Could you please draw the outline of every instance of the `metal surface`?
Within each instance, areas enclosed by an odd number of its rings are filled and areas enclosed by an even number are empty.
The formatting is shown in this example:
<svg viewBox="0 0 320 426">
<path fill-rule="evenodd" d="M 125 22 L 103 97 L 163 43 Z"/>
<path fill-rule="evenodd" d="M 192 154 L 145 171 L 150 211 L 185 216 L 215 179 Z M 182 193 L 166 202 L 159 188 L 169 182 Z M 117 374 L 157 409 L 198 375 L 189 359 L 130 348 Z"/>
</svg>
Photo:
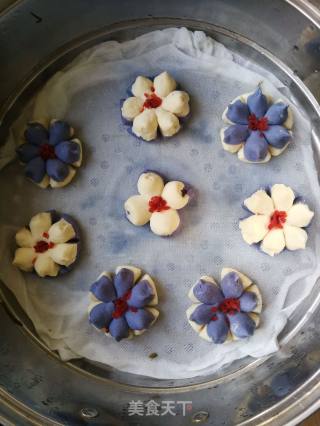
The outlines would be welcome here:
<svg viewBox="0 0 320 426">
<path fill-rule="evenodd" d="M 20 310 L 10 292 L 3 288 L 2 294 L 4 302 L 0 307 L 1 334 L 0 349 L 0 422 L 18 425 L 38 424 L 147 425 L 160 424 L 171 425 L 190 424 L 194 416 L 202 412 L 209 414 L 202 424 L 223 425 L 241 424 L 252 425 L 273 425 L 296 424 L 320 405 L 320 334 L 319 329 L 320 311 L 318 307 L 320 282 L 289 322 L 281 337 L 281 350 L 269 358 L 257 360 L 246 359 L 225 367 L 219 374 L 188 380 L 156 380 L 123 373 L 83 360 L 63 364 L 55 354 L 50 353 L 37 338 L 31 325 Z M 305 1 L 293 1 L 235 0 L 219 1 L 214 0 L 112 1 L 59 0 L 54 2 L 35 0 L 16 2 L 8 11 L 0 16 L 0 117 L 2 124 L 0 135 L 4 138 L 10 123 L 36 88 L 65 63 L 82 50 L 100 41 L 111 39 L 124 40 L 153 29 L 169 26 L 186 26 L 191 29 L 202 29 L 235 51 L 272 71 L 287 86 L 295 100 L 312 120 L 315 154 L 320 163 L 320 108 L 315 98 L 319 84 L 320 54 L 319 9 Z M 184 416 L 181 410 L 174 416 L 168 415 L 164 417 L 128 416 L 128 404 L 130 400 L 179 401 L 192 401 L 192 410 Z M 99 415 L 87 417 L 96 411 Z"/>
</svg>

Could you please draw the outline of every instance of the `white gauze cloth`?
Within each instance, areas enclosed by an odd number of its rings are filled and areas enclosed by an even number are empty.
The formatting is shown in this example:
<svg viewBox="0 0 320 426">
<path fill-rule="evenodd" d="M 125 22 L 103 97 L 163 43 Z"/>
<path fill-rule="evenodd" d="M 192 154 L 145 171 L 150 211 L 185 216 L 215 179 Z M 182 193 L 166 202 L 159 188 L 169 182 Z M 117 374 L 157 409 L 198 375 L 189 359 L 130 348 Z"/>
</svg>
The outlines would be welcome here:
<svg viewBox="0 0 320 426">
<path fill-rule="evenodd" d="M 241 60 L 224 47 L 201 32 L 191 32 L 185 29 L 167 29 L 149 33 L 127 43 L 105 42 L 84 52 L 63 70 L 54 75 L 27 107 L 13 127 L 0 159 L 2 166 L 11 160 L 26 121 L 45 117 L 65 119 L 72 124 L 84 146 L 84 162 L 73 182 L 67 187 L 57 190 L 42 190 L 27 180 L 18 161 L 12 162 L 1 171 L 2 200 L 0 210 L 1 233 L 0 244 L 0 278 L 13 293 L 33 323 L 39 335 L 50 349 L 58 351 L 63 360 L 82 357 L 109 365 L 123 371 L 161 378 L 186 378 L 215 372 L 223 365 L 246 356 L 261 357 L 278 349 L 277 336 L 303 299 L 309 294 L 319 275 L 320 236 L 317 232 L 320 194 L 311 144 L 310 123 L 282 93 L 287 93 L 275 78 Z M 260 286 L 264 303 L 260 327 L 250 340 L 221 345 L 211 344 L 199 338 L 188 324 L 185 312 L 191 303 L 187 296 L 188 290 L 205 273 L 219 280 L 222 266 L 234 268 L 246 274 Z M 219 138 L 222 111 L 236 96 L 253 91 L 261 81 L 264 91 L 276 99 L 283 98 L 293 107 L 295 121 L 294 143 L 279 157 L 264 165 L 245 164 L 223 150 Z M 87 312 L 89 287 L 103 270 L 110 271 L 123 264 L 140 266 L 158 282 L 160 317 L 154 326 L 142 336 L 118 343 L 99 332 L 88 323 Z M 308 249 L 295 252 L 286 251 L 272 258 L 247 245 L 242 239 L 237 220 L 244 215 L 241 203 L 258 188 L 275 183 L 285 183 L 305 197 L 315 216 L 309 231 Z M 28 223 L 33 214 L 53 208 L 76 217 L 82 228 L 82 252 L 74 271 L 60 278 L 41 279 L 32 274 L 24 274 L 11 266 L 14 249 L 14 234 L 18 228 Z M 180 132 L 171 139 L 148 143 L 129 135 L 121 120 L 119 99 L 127 97 L 126 91 L 137 75 L 154 76 L 167 70 L 191 96 L 191 115 Z M 194 200 L 181 211 L 182 229 L 173 237 L 161 238 L 153 234 L 147 225 L 143 228 L 135 227 L 124 218 L 123 203 L 128 197 L 137 193 L 136 185 L 139 176 L 145 169 L 158 171 L 170 180 L 181 180 L 193 185 L 196 193 Z M 153 352 L 159 355 L 152 360 L 147 356 Z"/>
</svg>

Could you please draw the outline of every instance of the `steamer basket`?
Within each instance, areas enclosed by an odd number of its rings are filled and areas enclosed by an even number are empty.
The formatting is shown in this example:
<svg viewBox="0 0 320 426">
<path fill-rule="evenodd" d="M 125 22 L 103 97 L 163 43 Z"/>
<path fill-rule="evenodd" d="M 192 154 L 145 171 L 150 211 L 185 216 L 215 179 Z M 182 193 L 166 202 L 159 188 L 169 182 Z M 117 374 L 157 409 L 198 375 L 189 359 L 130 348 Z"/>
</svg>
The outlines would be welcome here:
<svg viewBox="0 0 320 426">
<path fill-rule="evenodd" d="M 32 326 L 9 291 L 1 286 L 0 320 L 1 328 L 0 351 L 0 422 L 4 424 L 25 425 L 33 424 L 42 425 L 188 425 L 192 423 L 216 425 L 295 425 L 320 407 L 320 314 L 319 299 L 320 281 L 301 305 L 280 336 L 281 351 L 262 359 L 245 359 L 226 367 L 218 374 L 187 380 L 160 380 L 124 373 L 84 360 L 64 363 L 39 340 Z M 193 30 L 202 30 L 234 51 L 271 71 L 287 86 L 296 102 L 309 116 L 313 125 L 313 144 L 318 167 L 320 159 L 320 41 L 320 2 L 303 0 L 147 0 L 91 0 L 27 0 L 12 2 L 0 2 L 5 8 L 0 15 L 0 137 L 4 140 L 10 125 L 29 98 L 51 75 L 83 50 L 99 42 L 112 39 L 123 41 L 154 29 L 176 26 L 185 26 Z M 151 401 L 192 401 L 192 411 L 186 415 L 157 417 L 128 416 L 127 405 L 130 400 Z"/>
</svg>

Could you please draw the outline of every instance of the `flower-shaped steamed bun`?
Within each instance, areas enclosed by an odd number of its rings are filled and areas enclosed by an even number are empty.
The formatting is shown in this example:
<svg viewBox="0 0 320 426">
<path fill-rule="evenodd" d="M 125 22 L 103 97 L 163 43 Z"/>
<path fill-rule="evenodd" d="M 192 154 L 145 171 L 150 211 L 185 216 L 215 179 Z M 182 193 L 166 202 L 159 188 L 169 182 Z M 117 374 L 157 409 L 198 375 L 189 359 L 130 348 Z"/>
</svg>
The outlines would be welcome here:
<svg viewBox="0 0 320 426">
<path fill-rule="evenodd" d="M 253 335 L 255 330 L 259 325 L 262 306 L 262 298 L 259 288 L 245 275 L 231 268 L 223 268 L 221 274 L 221 282 L 219 286 L 211 276 L 203 276 L 191 289 L 189 293 L 189 297 L 193 303 L 187 310 L 187 318 L 192 328 L 198 333 L 200 337 L 210 342 L 219 344 L 229 342 L 233 340 L 248 338 Z"/>
<path fill-rule="evenodd" d="M 26 142 L 19 146 L 17 150 L 18 157 L 25 166 L 25 175 L 33 182 L 43 188 L 50 186 L 53 188 L 60 188 L 69 184 L 74 177 L 77 169 L 81 166 L 82 160 L 82 146 L 80 140 L 74 137 L 74 130 L 67 122 L 60 120 L 52 120 L 47 130 L 41 123 L 35 122 L 29 123 L 24 135 Z"/>
<path fill-rule="evenodd" d="M 177 85 L 174 79 L 167 72 L 163 72 L 156 76 L 153 81 L 148 78 L 139 75 L 132 86 L 131 91 L 132 96 L 126 99 L 121 106 L 122 117 L 132 125 L 132 133 L 148 142 L 156 139 L 159 130 L 163 137 L 170 137 L 176 134 L 181 128 L 179 119 L 187 116 L 190 110 L 189 103 L 189 95 L 185 92 L 180 90 L 176 90 Z"/>
<path fill-rule="evenodd" d="M 286 248 L 289 250 L 305 249 L 308 237 L 305 227 L 309 225 L 314 215 L 305 202 L 295 195 L 291 188 L 283 184 L 276 184 L 272 186 L 270 191 L 264 190 L 259 190 L 244 201 L 244 207 L 253 214 L 240 221 L 239 225 L 244 241 L 250 244 L 259 244 L 260 249 L 268 255 L 273 256 L 281 252 Z"/>
<path fill-rule="evenodd" d="M 79 250 L 79 231 L 76 222 L 69 215 L 59 214 L 55 211 L 39 213 L 32 217 L 28 227 L 21 228 L 16 234 L 15 239 L 19 248 L 16 249 L 13 264 L 23 271 L 30 272 L 34 271 L 41 277 L 53 277 L 70 271 L 77 258 Z"/>
<path fill-rule="evenodd" d="M 224 112 L 222 117 L 225 123 L 229 125 L 221 130 L 221 140 L 224 149 L 232 153 L 238 153 L 238 157 L 241 161 L 253 163 L 264 163 L 270 160 L 272 156 L 278 156 L 286 149 L 292 138 L 293 115 L 289 106 L 281 100 L 273 102 L 271 97 L 264 94 L 259 86 L 254 93 L 242 95 L 232 101 Z"/>
<path fill-rule="evenodd" d="M 119 266 L 116 270 L 114 275 L 104 271 L 92 285 L 90 289 L 89 322 L 98 329 L 104 332 L 107 336 L 111 336 L 117 341 L 127 338 L 131 338 L 143 333 L 153 325 L 159 316 L 159 312 L 155 307 L 158 303 L 158 297 L 155 283 L 149 275 L 145 274 L 141 278 L 141 270 L 133 266 Z"/>
<path fill-rule="evenodd" d="M 177 229 L 180 223 L 180 218 L 177 210 L 186 206 L 190 199 L 188 192 L 184 183 L 179 181 L 172 181 L 165 184 L 162 177 L 158 174 L 154 172 L 146 172 L 140 176 L 137 184 L 139 195 L 132 196 L 125 202 L 124 207 L 128 220 L 133 224 L 137 226 L 142 226 L 150 221 L 150 227 L 153 232 L 160 236 L 168 236 L 174 233 Z"/>
</svg>

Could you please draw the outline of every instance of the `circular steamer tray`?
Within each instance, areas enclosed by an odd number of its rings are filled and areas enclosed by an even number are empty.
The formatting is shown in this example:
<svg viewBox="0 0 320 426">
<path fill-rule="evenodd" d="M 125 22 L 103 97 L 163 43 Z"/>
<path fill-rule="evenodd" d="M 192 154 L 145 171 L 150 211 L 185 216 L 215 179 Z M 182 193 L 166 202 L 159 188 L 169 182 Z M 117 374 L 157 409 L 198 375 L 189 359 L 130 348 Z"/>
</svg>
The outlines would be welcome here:
<svg viewBox="0 0 320 426">
<path fill-rule="evenodd" d="M 120 372 L 82 359 L 63 364 L 56 354 L 49 351 L 38 338 L 31 324 L 17 304 L 11 293 L 3 285 L 1 289 L 2 303 L 0 307 L 1 328 L 0 357 L 0 415 L 16 424 L 85 424 L 83 408 L 95 409 L 100 415 L 91 424 L 167 424 L 190 424 L 191 417 L 201 410 L 209 414 L 207 424 L 221 425 L 238 424 L 296 424 L 319 406 L 320 388 L 318 381 L 320 355 L 319 344 L 319 282 L 289 322 L 279 337 L 283 351 L 259 360 L 245 359 L 236 362 L 213 375 L 181 380 L 159 380 Z M 148 10 L 139 5 L 138 12 L 130 16 L 147 18 L 128 21 L 127 13 L 121 14 L 120 5 L 104 6 L 113 13 L 107 19 L 110 26 L 95 33 L 91 33 L 73 41 L 53 53 L 44 49 L 38 54 L 45 58 L 42 65 L 37 67 L 20 88 L 3 105 L 1 135 L 5 135 L 10 124 L 34 92 L 53 74 L 83 50 L 102 41 L 113 39 L 121 41 L 131 39 L 140 34 L 159 28 L 185 26 L 192 30 L 202 30 L 231 49 L 273 72 L 290 90 L 292 96 L 313 122 L 313 144 L 318 167 L 320 158 L 319 105 L 298 76 L 275 56 L 252 41 L 223 27 L 230 23 L 239 33 L 246 34 L 245 28 L 234 23 L 241 20 L 236 2 L 228 1 L 225 6 L 214 1 L 216 8 L 208 1 L 202 1 L 195 12 L 190 2 L 177 2 L 173 6 L 166 2 L 157 9 L 157 17 L 148 17 Z M 127 403 L 132 400 L 151 400 L 160 401 L 192 400 L 192 413 L 178 419 L 168 415 L 164 419 L 127 417 Z M 313 9 L 305 10 L 313 20 L 313 25 L 284 1 L 275 3 L 265 15 L 271 28 L 272 12 L 287 17 L 288 22 L 296 22 L 295 31 L 314 28 L 320 21 Z M 256 21 L 268 7 L 260 0 L 254 8 L 249 0 L 242 5 L 243 12 L 250 10 Z M 8 12 L 7 26 L 12 18 L 15 27 L 27 25 L 23 15 L 17 6 L 19 13 L 14 17 L 14 9 Z M 217 26 L 206 22 L 213 10 L 218 14 Z M 64 8 L 62 3 L 58 6 L 52 5 L 52 26 L 58 15 L 58 7 Z M 267 38 L 275 36 L 264 28 L 267 47 L 274 47 Z M 73 19 L 73 10 L 67 9 L 62 20 Z M 98 8 L 93 14 L 96 20 L 104 11 Z M 81 0 L 78 4 L 84 14 L 86 10 L 85 2 Z M 253 31 L 257 38 L 261 27 L 258 23 Z M 180 20 L 179 6 L 186 17 Z M 304 62 L 305 73 L 312 64 Z M 295 5 L 303 8 L 305 3 L 296 1 Z M 46 16 L 50 16 L 49 10 L 42 10 Z M 86 32 L 96 27 L 87 25 Z M 39 6 L 40 2 L 34 1 L 32 6 Z M 29 11 L 21 10 L 30 18 Z M 300 50 L 297 44 L 292 50 Z M 63 44 L 56 40 L 56 46 Z M 126 1 L 127 8 L 133 13 Z"/>
</svg>

